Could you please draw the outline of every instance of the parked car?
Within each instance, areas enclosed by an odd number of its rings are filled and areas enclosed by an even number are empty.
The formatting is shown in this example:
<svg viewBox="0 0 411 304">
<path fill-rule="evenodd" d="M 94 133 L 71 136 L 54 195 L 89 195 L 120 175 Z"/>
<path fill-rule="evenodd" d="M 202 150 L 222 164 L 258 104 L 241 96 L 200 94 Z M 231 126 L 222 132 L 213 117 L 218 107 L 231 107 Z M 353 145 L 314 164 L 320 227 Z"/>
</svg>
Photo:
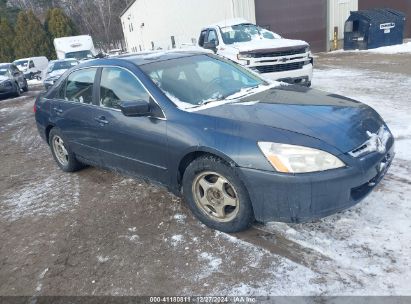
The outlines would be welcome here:
<svg viewBox="0 0 411 304">
<path fill-rule="evenodd" d="M 9 95 L 20 96 L 21 91 L 27 92 L 29 88 L 28 89 L 28 84 L 25 78 L 23 73 L 13 64 L 9 63 L 0 63 L 0 96 Z"/>
<path fill-rule="evenodd" d="M 79 64 L 78 60 L 72 59 L 66 59 L 64 60 L 57 60 L 51 61 L 49 65 L 45 74 L 43 83 L 47 91 L 66 71 Z"/>
<path fill-rule="evenodd" d="M 313 63 L 314 63 L 309 44 L 306 41 L 286 39 L 277 34 L 262 28 L 243 19 L 234 19 L 232 20 L 225 20 L 216 24 L 208 26 L 202 29 L 198 43 L 200 47 L 214 51 L 216 54 L 232 60 L 261 74 L 265 77 L 290 83 L 310 86 L 313 74 Z"/>
<path fill-rule="evenodd" d="M 367 196 L 386 174 L 394 156 L 394 138 L 380 116 L 369 106 L 348 98 L 299 86 L 286 85 L 276 82 L 270 83 L 236 63 L 211 54 L 191 52 L 164 52 L 152 54 L 134 55 L 85 62 L 66 72 L 45 95 L 38 98 L 35 104 L 35 115 L 40 135 L 49 143 L 53 157 L 62 171 L 71 172 L 81 169 L 86 164 L 117 170 L 133 175 L 142 176 L 167 186 L 173 193 L 183 196 L 194 214 L 207 226 L 227 232 L 240 231 L 250 226 L 255 219 L 263 222 L 270 221 L 301 222 L 326 216 L 354 205 Z"/>
<path fill-rule="evenodd" d="M 24 73 L 26 79 L 30 80 L 36 78 L 40 79 L 44 70 L 46 70 L 49 62 L 47 58 L 43 56 L 41 57 L 35 57 L 20 59 L 13 62 L 17 67 L 18 69 Z"/>
</svg>

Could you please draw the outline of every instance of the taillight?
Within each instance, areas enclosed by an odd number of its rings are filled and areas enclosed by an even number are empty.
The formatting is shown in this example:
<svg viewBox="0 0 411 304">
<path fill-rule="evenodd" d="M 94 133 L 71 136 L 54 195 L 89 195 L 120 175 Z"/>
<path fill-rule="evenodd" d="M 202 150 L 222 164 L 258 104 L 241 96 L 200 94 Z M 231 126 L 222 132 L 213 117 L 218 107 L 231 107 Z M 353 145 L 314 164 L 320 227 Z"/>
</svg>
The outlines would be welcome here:
<svg viewBox="0 0 411 304">
<path fill-rule="evenodd" d="M 36 113 L 37 110 L 36 103 L 35 101 L 33 108 L 33 112 Z"/>
</svg>

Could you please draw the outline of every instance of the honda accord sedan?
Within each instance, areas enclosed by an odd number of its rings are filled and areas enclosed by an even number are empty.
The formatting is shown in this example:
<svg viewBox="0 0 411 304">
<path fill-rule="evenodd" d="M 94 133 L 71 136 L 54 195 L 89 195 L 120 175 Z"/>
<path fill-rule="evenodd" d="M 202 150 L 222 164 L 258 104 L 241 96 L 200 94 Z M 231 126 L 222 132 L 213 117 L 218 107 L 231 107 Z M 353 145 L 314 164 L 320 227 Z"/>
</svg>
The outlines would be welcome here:
<svg viewBox="0 0 411 304">
<path fill-rule="evenodd" d="M 255 221 L 305 222 L 332 214 L 354 205 L 366 197 L 384 177 L 394 157 L 394 139 L 389 129 L 380 116 L 370 107 L 352 99 L 316 90 L 268 81 L 233 62 L 205 53 L 176 51 L 140 54 L 86 62 L 67 71 L 47 93 L 38 97 L 35 104 L 36 119 L 39 133 L 49 145 L 54 159 L 63 171 L 72 172 L 89 165 L 120 171 L 128 175 L 143 177 L 165 186 L 174 193 L 183 197 L 196 217 L 209 227 L 226 232 L 236 232 L 246 229 Z"/>
</svg>

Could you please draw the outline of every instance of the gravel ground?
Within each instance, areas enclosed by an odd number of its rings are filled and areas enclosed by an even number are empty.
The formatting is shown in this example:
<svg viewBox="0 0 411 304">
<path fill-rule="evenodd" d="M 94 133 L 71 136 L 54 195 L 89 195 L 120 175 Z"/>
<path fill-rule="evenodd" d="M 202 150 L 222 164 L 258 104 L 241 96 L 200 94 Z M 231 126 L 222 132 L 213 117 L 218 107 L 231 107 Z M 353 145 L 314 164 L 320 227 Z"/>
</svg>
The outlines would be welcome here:
<svg viewBox="0 0 411 304">
<path fill-rule="evenodd" d="M 96 168 L 89 168 L 74 174 L 65 174 L 58 169 L 47 146 L 38 136 L 32 111 L 34 99 L 40 88 L 34 84 L 29 92 L 18 98 L 0 101 L 0 295 L 206 295 L 410 295 L 411 219 L 411 164 L 411 98 L 409 94 L 411 83 L 411 55 L 392 55 L 361 53 L 320 54 L 317 59 L 313 87 L 356 98 L 376 108 L 390 125 L 397 139 L 397 157 L 387 177 L 369 197 L 356 207 L 314 223 L 295 225 L 272 223 L 256 226 L 244 233 L 230 235 L 210 230 L 196 220 L 182 201 L 161 188 L 141 180 L 132 179 Z"/>
</svg>

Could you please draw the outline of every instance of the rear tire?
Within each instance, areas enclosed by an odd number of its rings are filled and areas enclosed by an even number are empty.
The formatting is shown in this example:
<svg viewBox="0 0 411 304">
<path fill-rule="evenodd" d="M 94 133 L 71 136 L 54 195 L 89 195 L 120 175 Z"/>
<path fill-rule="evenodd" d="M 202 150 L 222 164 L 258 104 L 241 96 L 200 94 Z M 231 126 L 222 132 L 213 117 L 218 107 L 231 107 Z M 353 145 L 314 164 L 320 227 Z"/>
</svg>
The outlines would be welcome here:
<svg viewBox="0 0 411 304">
<path fill-rule="evenodd" d="M 197 218 L 208 227 L 228 233 L 240 232 L 249 228 L 255 220 L 251 202 L 247 190 L 233 168 L 220 159 L 212 156 L 197 158 L 187 168 L 183 177 L 183 195 L 190 209 Z"/>
<path fill-rule="evenodd" d="M 65 172 L 74 172 L 81 169 L 85 166 L 77 160 L 74 153 L 72 152 L 60 130 L 53 128 L 49 134 L 49 143 L 53 157 L 56 162 L 61 169 Z"/>
</svg>

